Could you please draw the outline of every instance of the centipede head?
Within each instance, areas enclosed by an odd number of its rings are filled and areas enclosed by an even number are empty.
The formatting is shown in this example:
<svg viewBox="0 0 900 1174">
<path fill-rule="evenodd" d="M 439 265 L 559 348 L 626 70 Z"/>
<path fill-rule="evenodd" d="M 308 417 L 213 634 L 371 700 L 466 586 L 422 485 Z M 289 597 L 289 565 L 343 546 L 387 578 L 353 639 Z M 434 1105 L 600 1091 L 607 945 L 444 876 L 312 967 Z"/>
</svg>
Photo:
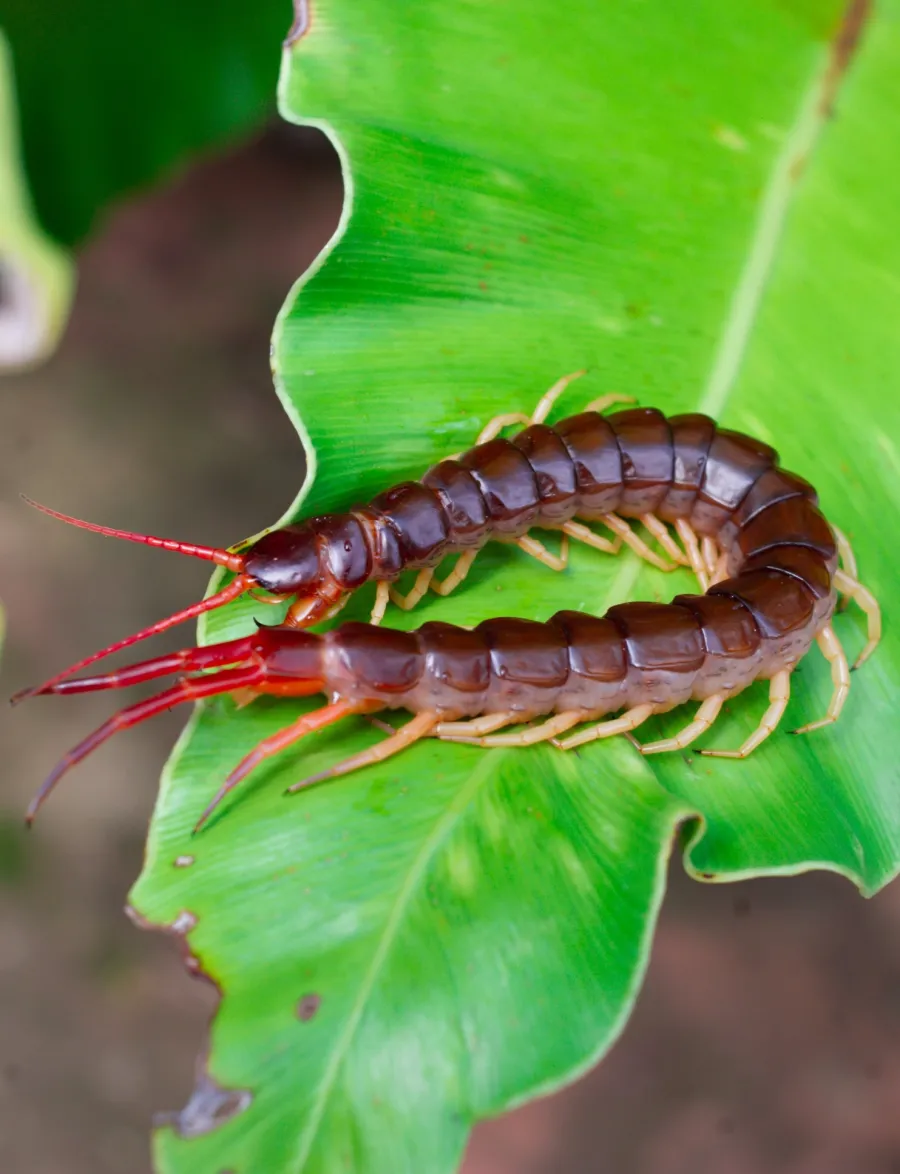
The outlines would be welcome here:
<svg viewBox="0 0 900 1174">
<path fill-rule="evenodd" d="M 286 597 L 315 598 L 320 581 L 319 554 L 314 530 L 307 525 L 290 526 L 270 532 L 240 552 L 204 546 L 107 527 L 70 516 L 25 498 L 26 502 L 46 514 L 69 524 L 101 534 L 188 555 L 223 566 L 237 576 L 222 590 L 178 612 L 75 663 L 39 686 L 26 688 L 15 694 L 11 700 L 13 704 L 32 696 L 53 691 L 52 686 L 98 660 L 176 625 L 222 606 L 248 591 L 257 588 L 268 591 L 278 599 Z M 314 622 L 315 611 L 311 609 L 309 623 Z"/>
</svg>

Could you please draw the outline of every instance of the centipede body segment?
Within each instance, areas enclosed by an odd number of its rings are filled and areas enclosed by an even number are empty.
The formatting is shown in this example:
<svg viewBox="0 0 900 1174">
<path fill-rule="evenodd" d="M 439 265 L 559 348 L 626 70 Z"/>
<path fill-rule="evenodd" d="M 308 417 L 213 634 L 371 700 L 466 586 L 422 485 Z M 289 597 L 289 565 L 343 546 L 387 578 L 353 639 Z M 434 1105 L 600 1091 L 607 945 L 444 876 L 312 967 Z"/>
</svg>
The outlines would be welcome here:
<svg viewBox="0 0 900 1174">
<path fill-rule="evenodd" d="M 830 624 L 839 591 L 858 603 L 868 618 L 869 638 L 858 663 L 868 657 L 881 635 L 878 602 L 857 580 L 848 541 L 834 536 L 809 483 L 779 467 L 774 449 L 695 413 L 667 418 L 654 409 L 628 409 L 607 417 L 592 409 L 552 425 L 533 423 L 510 441 L 495 436 L 460 457 L 440 462 L 420 481 L 399 485 L 359 509 L 271 532 L 230 563 L 240 590 L 252 585 L 295 600 L 285 625 L 224 644 L 177 653 L 96 677 L 51 681 L 34 692 L 71 693 L 118 687 L 176 672 L 194 673 L 160 695 L 118 713 L 71 752 L 49 776 L 30 810 L 29 819 L 63 773 L 113 733 L 183 701 L 225 692 L 301 696 L 325 692 L 330 702 L 264 743 L 235 768 L 199 821 L 261 761 L 307 735 L 352 714 L 404 708 L 415 717 L 381 743 L 291 789 L 379 762 L 425 736 L 486 746 L 525 746 L 546 740 L 565 750 L 599 738 L 635 731 L 648 717 L 695 699 L 700 707 L 679 735 L 642 746 L 645 754 L 684 749 L 710 728 L 724 702 L 758 679 L 770 681 L 770 703 L 757 729 L 739 749 L 701 752 L 744 757 L 774 731 L 789 700 L 791 671 L 815 640 L 831 666 L 834 691 L 826 716 L 803 731 L 836 721 L 849 689 L 849 665 Z M 703 595 L 678 595 L 671 604 L 622 603 L 601 617 L 562 611 L 544 623 L 504 618 L 487 620 L 472 631 L 433 621 L 408 634 L 353 622 L 319 636 L 298 626 L 332 608 L 369 578 L 388 584 L 405 568 L 420 568 L 419 595 L 428 585 L 426 573 L 448 552 L 470 558 L 491 537 L 520 542 L 533 526 L 554 527 L 578 539 L 577 518 L 615 525 L 625 518 L 642 518 L 667 549 L 665 523 L 673 524 L 686 549 L 674 548 L 708 588 Z M 543 724 L 512 733 L 502 729 L 541 719 Z"/>
</svg>

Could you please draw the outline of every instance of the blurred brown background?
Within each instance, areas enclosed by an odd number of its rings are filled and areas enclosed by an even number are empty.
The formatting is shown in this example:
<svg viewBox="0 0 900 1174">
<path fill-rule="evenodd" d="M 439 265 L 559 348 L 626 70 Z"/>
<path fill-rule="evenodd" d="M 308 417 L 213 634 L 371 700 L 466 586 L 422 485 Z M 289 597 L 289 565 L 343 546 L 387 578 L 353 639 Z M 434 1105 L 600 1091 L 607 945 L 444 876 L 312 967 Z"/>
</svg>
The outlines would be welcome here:
<svg viewBox="0 0 900 1174">
<path fill-rule="evenodd" d="M 208 575 L 204 565 L 68 529 L 27 509 L 18 492 L 97 521 L 224 546 L 279 516 L 300 484 L 301 449 L 271 390 L 267 346 L 274 317 L 292 282 L 329 236 L 339 212 L 340 181 L 334 153 L 317 134 L 280 125 L 223 157 L 201 162 L 160 189 L 114 208 L 83 251 L 74 314 L 60 352 L 39 371 L 0 380 L 0 591 L 10 622 L 2 675 L 3 695 L 201 596 Z M 865 903 L 845 881 L 826 875 L 713 888 L 688 882 L 676 861 L 645 988 L 625 1034 L 601 1067 L 574 1087 L 476 1130 L 464 1171 L 471 1174 L 900 1174 L 900 885 Z M 42 699 L 2 715 L 5 773 L 0 794 L 0 1174 L 147 1174 L 150 1113 L 184 1103 L 213 999 L 206 988 L 186 977 L 172 940 L 135 929 L 121 910 L 137 871 L 160 768 L 184 717 L 175 712 L 114 741 L 69 780 L 26 839 L 20 813 L 54 759 L 110 711 L 102 698 Z M 179 629 L 156 648 L 180 646 Z"/>
</svg>

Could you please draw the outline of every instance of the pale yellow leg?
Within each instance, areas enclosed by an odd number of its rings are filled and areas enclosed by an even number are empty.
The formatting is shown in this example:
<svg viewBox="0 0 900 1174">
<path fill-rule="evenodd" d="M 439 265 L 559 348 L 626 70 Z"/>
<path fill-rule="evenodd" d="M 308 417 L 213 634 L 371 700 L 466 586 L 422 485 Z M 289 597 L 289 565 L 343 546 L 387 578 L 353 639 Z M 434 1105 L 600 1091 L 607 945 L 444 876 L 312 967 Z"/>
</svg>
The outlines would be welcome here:
<svg viewBox="0 0 900 1174">
<path fill-rule="evenodd" d="M 663 571 L 673 571 L 677 564 L 667 562 L 655 553 L 631 528 L 626 521 L 613 514 L 602 515 L 601 521 L 616 534 L 636 553 L 641 557 Z"/>
<path fill-rule="evenodd" d="M 601 413 L 608 407 L 615 403 L 627 404 L 636 402 L 635 397 L 624 395 L 617 393 L 609 393 L 590 402 L 584 406 L 583 411 L 593 411 Z"/>
<path fill-rule="evenodd" d="M 435 574 L 435 568 L 424 568 L 419 571 L 412 588 L 405 596 L 395 588 L 390 586 L 389 594 L 391 601 L 404 610 L 411 610 L 424 597 Z"/>
<path fill-rule="evenodd" d="M 376 594 L 369 622 L 373 625 L 380 625 L 383 619 L 390 596 L 390 584 L 386 581 L 378 581 L 376 588 Z"/>
<path fill-rule="evenodd" d="M 384 760 L 407 747 L 419 739 L 429 734 L 437 722 L 437 714 L 431 711 L 424 711 L 416 716 L 385 740 L 366 750 L 350 757 L 325 771 L 307 777 L 288 788 L 288 793 L 293 793 L 309 785 L 326 779 L 340 776 Z"/>
<path fill-rule="evenodd" d="M 440 722 L 432 732 L 433 736 L 440 737 L 460 736 L 464 738 L 476 738 L 507 725 L 512 724 L 516 721 L 516 714 L 513 711 L 487 715 L 468 721 Z"/>
<path fill-rule="evenodd" d="M 581 523 L 570 521 L 561 526 L 563 534 L 609 554 L 617 554 L 621 548 L 622 542 L 621 538 L 611 541 L 597 534 Z"/>
<path fill-rule="evenodd" d="M 719 557 L 710 580 L 710 585 L 714 585 L 723 581 L 728 578 L 727 564 L 728 560 L 727 554 L 724 551 Z"/>
<path fill-rule="evenodd" d="M 792 731 L 795 735 L 805 733 L 830 725 L 838 719 L 850 688 L 850 675 L 848 662 L 845 653 L 830 624 L 818 633 L 816 638 L 819 649 L 830 665 L 833 685 L 833 692 L 825 717 Z"/>
<path fill-rule="evenodd" d="M 703 536 L 701 543 L 701 553 L 709 575 L 711 577 L 715 574 L 716 566 L 719 556 L 718 548 L 714 540 L 707 536 Z"/>
<path fill-rule="evenodd" d="M 341 612 L 346 606 L 350 599 L 350 594 L 347 593 L 326 613 L 321 622 L 325 622 L 333 618 Z"/>
<path fill-rule="evenodd" d="M 478 553 L 478 550 L 469 550 L 460 555 L 452 571 L 441 582 L 433 578 L 430 585 L 433 591 L 442 596 L 447 596 L 465 580 Z"/>
<path fill-rule="evenodd" d="M 475 445 L 481 445 L 496 437 L 503 428 L 518 424 L 529 426 L 533 421 L 523 413 L 505 413 L 497 416 L 488 422 L 476 438 Z"/>
<path fill-rule="evenodd" d="M 563 750 L 568 750 L 580 745 L 599 739 L 620 734 L 627 733 L 636 728 L 653 713 L 653 705 L 645 704 L 633 708 L 617 718 L 600 723 L 567 739 L 561 741 L 553 739 L 553 744 Z"/>
<path fill-rule="evenodd" d="M 555 571 L 561 571 L 566 568 L 568 560 L 568 536 L 563 533 L 559 556 L 554 555 L 538 540 L 529 535 L 523 535 L 516 544 L 525 552 Z"/>
<path fill-rule="evenodd" d="M 653 514 L 649 513 L 640 516 L 639 520 L 652 535 L 669 556 L 677 563 L 684 565 L 690 565 L 689 559 L 673 539 L 664 523 Z"/>
<path fill-rule="evenodd" d="M 582 369 L 562 377 L 552 385 L 539 401 L 530 417 L 522 413 L 507 413 L 496 416 L 486 424 L 476 439 L 476 444 L 483 444 L 497 436 L 503 428 L 518 424 L 527 426 L 544 422 L 552 409 L 555 402 L 572 381 L 585 375 L 586 371 Z M 601 412 L 614 403 L 635 403 L 634 397 L 614 393 L 610 393 L 587 404 L 583 410 Z"/>
<path fill-rule="evenodd" d="M 701 755 L 730 758 L 745 758 L 773 732 L 782 718 L 790 696 L 790 671 L 785 669 L 778 672 L 771 678 L 769 693 L 770 703 L 763 716 L 759 725 L 738 750 L 729 751 L 715 750 L 700 750 Z"/>
<path fill-rule="evenodd" d="M 585 711 L 577 710 L 558 714 L 539 725 L 514 734 L 499 734 L 477 737 L 468 737 L 457 735 L 444 736 L 444 740 L 481 746 L 487 748 L 522 747 L 553 739 L 560 733 L 585 720 Z"/>
<path fill-rule="evenodd" d="M 698 538 L 695 532 L 686 519 L 678 519 L 675 523 L 676 530 L 684 545 L 691 568 L 697 578 L 702 592 L 706 592 L 709 586 L 709 578 L 707 569 L 701 555 Z"/>
<path fill-rule="evenodd" d="M 840 529 L 831 524 L 832 530 L 835 536 L 839 557 L 844 570 L 852 579 L 859 580 L 858 571 L 855 556 L 848 538 Z"/>
<path fill-rule="evenodd" d="M 639 750 L 644 755 L 683 750 L 707 730 L 717 718 L 725 699 L 724 694 L 714 694 L 704 700 L 698 709 L 694 719 L 675 736 L 643 745 L 632 739 Z"/>
<path fill-rule="evenodd" d="M 872 593 L 854 578 L 840 569 L 835 572 L 834 583 L 837 590 L 851 598 L 866 615 L 868 640 L 865 646 L 853 665 L 854 670 L 859 668 L 870 656 L 881 639 L 882 627 L 880 606 Z"/>
<path fill-rule="evenodd" d="M 569 385 L 570 383 L 586 374 L 586 370 L 581 369 L 562 377 L 553 384 L 541 398 L 533 411 L 529 423 L 535 424 L 544 422 L 556 401 Z"/>
</svg>

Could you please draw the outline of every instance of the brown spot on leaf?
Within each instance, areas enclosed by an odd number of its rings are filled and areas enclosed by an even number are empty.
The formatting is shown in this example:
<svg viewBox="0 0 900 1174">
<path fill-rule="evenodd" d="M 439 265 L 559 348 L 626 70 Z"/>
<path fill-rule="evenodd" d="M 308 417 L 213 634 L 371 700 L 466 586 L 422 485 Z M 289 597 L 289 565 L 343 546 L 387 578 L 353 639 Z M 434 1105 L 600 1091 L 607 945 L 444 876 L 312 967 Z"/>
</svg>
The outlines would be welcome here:
<svg viewBox="0 0 900 1174">
<path fill-rule="evenodd" d="M 825 79 L 820 104 L 821 115 L 828 118 L 831 114 L 839 85 L 858 48 L 863 30 L 871 14 L 873 6 L 872 0 L 850 0 L 842 21 L 832 44 L 832 56 L 830 66 Z"/>
<path fill-rule="evenodd" d="M 252 1101 L 250 1090 L 222 1088 L 209 1074 L 204 1064 L 198 1071 L 194 1090 L 186 1106 L 181 1111 L 157 1114 L 154 1121 L 157 1126 L 170 1126 L 178 1136 L 187 1139 L 204 1136 L 247 1109 Z"/>
<path fill-rule="evenodd" d="M 318 1011 L 321 1004 L 321 996 L 316 993 L 310 993 L 303 996 L 299 1001 L 297 1005 L 297 1016 L 301 1021 L 306 1022 L 314 1018 Z"/>
<path fill-rule="evenodd" d="M 309 5 L 308 0 L 294 0 L 294 17 L 292 25 L 283 43 L 285 48 L 290 48 L 308 32 L 310 22 Z"/>
</svg>

